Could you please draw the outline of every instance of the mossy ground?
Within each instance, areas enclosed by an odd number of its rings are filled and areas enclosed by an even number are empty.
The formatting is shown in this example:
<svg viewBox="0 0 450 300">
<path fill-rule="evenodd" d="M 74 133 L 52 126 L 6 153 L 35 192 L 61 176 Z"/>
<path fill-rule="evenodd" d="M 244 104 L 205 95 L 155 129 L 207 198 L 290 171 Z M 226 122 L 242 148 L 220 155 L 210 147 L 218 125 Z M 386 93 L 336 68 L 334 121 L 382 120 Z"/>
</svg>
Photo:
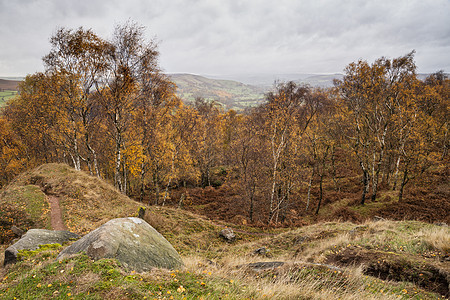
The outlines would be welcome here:
<svg viewBox="0 0 450 300">
<path fill-rule="evenodd" d="M 177 208 L 146 206 L 146 213 L 144 218 L 162 234 L 180 253 L 186 266 L 183 270 L 157 270 L 140 274 L 122 268 L 116 260 L 106 259 L 93 261 L 83 254 L 58 262 L 56 257 L 63 247 L 44 247 L 36 251 L 22 252 L 21 261 L 14 265 L 0 268 L 0 299 L 165 299 L 440 299 L 448 293 L 442 280 L 450 273 L 448 260 L 450 240 L 449 226 L 440 226 L 417 221 L 341 222 L 322 222 L 293 229 L 283 228 L 268 230 L 216 221 Z M 65 223 L 75 232 L 84 233 L 115 217 L 136 216 L 141 204 L 132 201 L 101 180 L 73 170 L 64 165 L 52 164 L 40 167 L 21 176 L 1 192 L 1 204 L 10 203 L 31 220 L 36 221 L 48 215 L 42 211 L 47 210 L 45 192 L 58 196 L 63 206 Z M 281 261 L 285 263 L 281 268 L 256 271 L 241 266 L 257 261 Z M 233 228 L 237 236 L 235 242 L 229 243 L 220 238 L 218 233 L 225 227 Z M 377 209 L 374 203 L 358 210 L 358 215 Z M 269 252 L 263 256 L 254 255 L 253 250 L 264 246 Z M 3 253 L 8 244 L 2 244 L 0 261 L 2 265 Z"/>
<path fill-rule="evenodd" d="M 22 186 L 12 186 L 2 191 L 0 195 L 0 202 L 1 206 L 0 213 L 0 243 L 6 243 L 10 241 L 14 238 L 14 234 L 11 230 L 11 226 L 13 225 L 20 228 L 25 231 L 31 228 L 43 228 L 50 229 L 49 203 L 46 200 L 45 195 L 37 186 L 31 185 L 24 185 Z"/>
<path fill-rule="evenodd" d="M 45 247 L 37 251 L 27 252 L 17 264 L 0 269 L 0 299 L 45 299 L 49 298 L 66 299 L 285 299 L 443 299 L 443 291 L 434 286 L 425 283 L 433 268 L 443 274 L 449 271 L 447 264 L 439 261 L 444 255 L 446 242 L 434 245 L 429 239 L 431 234 L 448 240 L 450 236 L 449 229 L 415 221 L 394 222 L 385 221 L 362 224 L 332 222 L 312 225 L 271 236 L 255 238 L 250 240 L 242 239 L 232 243 L 213 241 L 210 247 L 187 251 L 182 255 L 186 265 L 183 270 L 156 270 L 140 274 L 133 271 L 123 269 L 116 260 L 106 259 L 93 261 L 83 254 L 60 261 L 55 259 L 62 247 Z M 283 267 L 262 271 L 254 271 L 240 266 L 257 261 L 285 261 Z M 389 269 L 405 276 L 384 278 L 377 272 L 389 264 Z M 251 250 L 264 245 L 269 251 L 266 256 L 254 256 Z M 201 231 L 216 236 L 218 228 L 212 224 L 201 227 Z M 188 230 L 187 235 L 195 233 L 197 229 L 180 224 L 179 235 Z M 186 222 L 194 226 L 203 220 L 190 214 Z M 168 218 L 172 212 L 160 207 L 159 212 Z M 176 235 L 167 237 L 176 246 Z M 435 278 L 428 278 L 433 283 Z"/>
</svg>

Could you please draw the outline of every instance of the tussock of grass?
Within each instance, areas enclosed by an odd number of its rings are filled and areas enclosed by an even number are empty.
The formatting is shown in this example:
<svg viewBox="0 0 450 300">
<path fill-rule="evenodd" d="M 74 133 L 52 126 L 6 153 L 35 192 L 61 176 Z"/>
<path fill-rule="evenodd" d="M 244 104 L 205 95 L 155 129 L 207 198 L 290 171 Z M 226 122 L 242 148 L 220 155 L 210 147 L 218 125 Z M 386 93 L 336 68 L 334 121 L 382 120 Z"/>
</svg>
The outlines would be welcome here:
<svg viewBox="0 0 450 300">
<path fill-rule="evenodd" d="M 450 254 L 450 227 L 446 226 L 440 226 L 438 227 L 435 226 L 422 229 L 420 231 L 416 236 L 423 241 L 428 244 L 433 248 L 438 250 L 446 254 Z"/>
</svg>

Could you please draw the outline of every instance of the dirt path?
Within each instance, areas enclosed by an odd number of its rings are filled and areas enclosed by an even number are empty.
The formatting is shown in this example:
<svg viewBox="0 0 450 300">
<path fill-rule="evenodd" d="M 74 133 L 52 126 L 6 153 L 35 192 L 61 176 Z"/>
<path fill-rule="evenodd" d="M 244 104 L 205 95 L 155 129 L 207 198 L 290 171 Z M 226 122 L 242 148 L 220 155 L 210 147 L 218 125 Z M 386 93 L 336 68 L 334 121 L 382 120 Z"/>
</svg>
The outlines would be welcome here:
<svg viewBox="0 0 450 300">
<path fill-rule="evenodd" d="M 47 195 L 50 206 L 51 212 L 51 225 L 54 231 L 55 230 L 67 230 L 67 229 L 62 219 L 62 215 L 61 210 L 59 203 L 59 198 L 55 196 L 51 195 Z"/>
</svg>

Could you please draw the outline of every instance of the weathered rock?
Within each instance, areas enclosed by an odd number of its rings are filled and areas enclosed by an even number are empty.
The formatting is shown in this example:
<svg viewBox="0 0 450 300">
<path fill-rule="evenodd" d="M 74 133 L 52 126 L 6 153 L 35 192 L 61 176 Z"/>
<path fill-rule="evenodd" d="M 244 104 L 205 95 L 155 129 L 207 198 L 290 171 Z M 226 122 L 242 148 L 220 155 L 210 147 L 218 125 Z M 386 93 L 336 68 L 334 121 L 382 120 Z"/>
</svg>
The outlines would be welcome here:
<svg viewBox="0 0 450 300">
<path fill-rule="evenodd" d="M 222 237 L 227 241 L 230 242 L 234 241 L 235 237 L 236 237 L 232 229 L 230 228 L 226 228 L 222 230 L 220 230 L 222 231 L 218 234 Z"/>
<path fill-rule="evenodd" d="M 16 226 L 14 224 L 12 227 L 11 225 L 11 230 L 16 236 L 21 237 L 24 233 L 24 231 Z"/>
<path fill-rule="evenodd" d="M 168 241 L 150 225 L 142 219 L 133 217 L 125 218 L 113 219 L 99 227 L 65 249 L 59 254 L 58 259 L 63 259 L 73 254 L 85 251 L 88 256 L 95 260 L 103 258 L 113 258 L 118 260 L 126 268 L 140 272 L 150 270 L 155 267 L 159 268 L 174 269 L 182 267 L 183 263 L 180 256 Z"/>
<path fill-rule="evenodd" d="M 260 272 L 264 270 L 275 269 L 280 267 L 284 265 L 286 263 L 278 261 L 274 261 L 272 262 L 260 262 L 250 263 L 245 265 L 239 266 L 241 267 L 245 267 L 252 270 L 256 272 Z"/>
<path fill-rule="evenodd" d="M 264 247 L 260 247 L 262 248 L 259 248 L 253 251 L 253 255 L 259 255 L 263 256 L 267 254 L 268 252 L 268 250 Z"/>
<path fill-rule="evenodd" d="M 34 250 L 38 249 L 39 245 L 52 244 L 62 244 L 69 241 L 73 239 L 77 239 L 80 237 L 76 234 L 68 231 L 57 231 L 42 229 L 30 229 L 21 239 L 14 244 L 9 247 L 5 250 L 5 254 L 4 265 L 16 262 L 18 253 L 21 250 Z"/>
<path fill-rule="evenodd" d="M 384 221 L 386 220 L 382 217 L 378 216 L 374 216 L 373 219 L 374 222 L 379 221 Z"/>
</svg>

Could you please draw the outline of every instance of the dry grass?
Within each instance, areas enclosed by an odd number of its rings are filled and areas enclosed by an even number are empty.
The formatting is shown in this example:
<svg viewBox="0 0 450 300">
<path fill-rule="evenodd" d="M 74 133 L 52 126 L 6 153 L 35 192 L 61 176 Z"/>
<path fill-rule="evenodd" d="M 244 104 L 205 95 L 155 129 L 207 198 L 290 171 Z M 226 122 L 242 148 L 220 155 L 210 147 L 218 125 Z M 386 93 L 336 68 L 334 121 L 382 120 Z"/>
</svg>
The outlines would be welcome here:
<svg viewBox="0 0 450 300">
<path fill-rule="evenodd" d="M 150 287 L 153 296 L 164 295 L 169 298 L 167 292 L 171 291 L 175 299 L 182 299 L 182 295 L 176 291 L 181 284 L 185 287 L 188 298 L 221 299 L 387 299 L 407 298 L 413 292 L 425 299 L 439 299 L 437 295 L 421 291 L 414 283 L 384 281 L 364 274 L 364 265 L 337 268 L 332 266 L 318 263 L 324 261 L 329 253 L 338 247 L 345 247 L 346 243 L 358 244 L 379 242 L 378 235 L 384 239 L 397 235 L 400 241 L 418 236 L 418 240 L 433 233 L 448 239 L 445 231 L 433 230 L 434 226 L 416 222 L 400 222 L 385 221 L 375 223 L 369 222 L 362 225 L 332 222 L 314 225 L 253 241 L 229 244 L 219 240 L 208 250 L 186 252 L 183 257 L 186 268 L 178 271 L 159 270 L 138 274 L 118 270 L 113 260 L 93 262 L 87 258 L 79 257 L 62 263 L 46 260 L 34 267 L 32 258 L 22 263 L 20 267 L 25 270 L 25 275 L 17 275 L 13 283 L 26 282 L 34 274 L 40 274 L 44 271 L 51 272 L 53 277 L 45 277 L 41 280 L 42 284 L 61 283 L 74 295 L 87 295 L 87 293 L 101 293 L 101 297 L 112 299 L 125 299 L 147 294 Z M 148 218 L 164 232 L 178 226 L 177 233 L 170 238 L 175 239 L 184 236 L 187 240 L 191 234 L 202 234 L 204 238 L 210 234 L 215 236 L 218 228 L 208 221 L 191 214 L 185 214 L 180 210 L 158 208 L 156 211 L 150 208 Z M 242 266 L 254 262 L 263 261 L 283 261 L 284 265 L 278 268 L 259 271 Z M 251 250 L 263 244 L 270 250 L 274 249 L 269 256 L 264 257 L 251 255 Z M 295 254 L 295 247 L 302 247 L 302 255 Z M 209 253 L 218 253 L 213 260 L 209 260 Z M 300 239 L 300 244 L 294 244 Z"/>
<path fill-rule="evenodd" d="M 40 166 L 19 176 L 5 188 L 9 191 L 21 186 L 34 185 L 39 187 L 44 193 L 53 195 L 59 198 L 64 220 L 66 225 L 70 230 L 79 234 L 86 234 L 111 219 L 121 217 L 136 216 L 139 208 L 139 204 L 121 193 L 112 186 L 99 178 L 91 176 L 82 171 L 77 171 L 65 164 L 57 164 L 53 163 Z"/>
<path fill-rule="evenodd" d="M 211 277 L 216 277 L 227 280 L 231 283 L 235 282 L 244 287 L 242 297 L 256 299 L 359 299 L 398 299 L 398 296 L 392 294 L 388 287 L 384 288 L 383 292 L 374 293 L 370 288 L 372 281 L 370 280 L 366 282 L 360 268 L 354 268 L 349 270 L 344 273 L 338 273 L 328 270 L 324 271 L 317 267 L 307 263 L 297 262 L 288 262 L 283 267 L 273 270 L 261 272 L 255 272 L 239 266 L 243 264 L 247 264 L 257 259 L 246 259 L 239 256 L 235 257 L 228 257 L 215 265 L 208 264 L 203 258 L 196 256 L 183 257 L 187 271 L 200 276 L 205 273 Z"/>
<path fill-rule="evenodd" d="M 404 258 L 407 265 L 416 267 L 419 260 L 438 267 L 440 253 L 449 253 L 450 233 L 448 226 L 438 226 L 412 221 L 384 221 L 355 224 L 348 222 L 326 222 L 265 236 L 267 232 L 242 226 L 231 226 L 236 230 L 237 240 L 229 244 L 219 237 L 220 230 L 229 224 L 219 224 L 200 216 L 179 209 L 155 207 L 148 207 L 144 219 L 167 238 L 183 257 L 186 269 L 180 271 L 180 278 L 191 293 L 197 293 L 206 299 L 222 299 L 222 293 L 232 299 L 397 299 L 418 287 L 412 283 L 383 281 L 364 274 L 366 267 L 362 264 L 341 264 L 338 260 L 330 261 L 330 256 L 337 260 L 339 255 L 359 250 L 364 263 L 373 263 L 367 259 L 373 254 L 386 258 L 397 257 Z M 140 205 L 123 195 L 103 181 L 59 164 L 48 164 L 40 167 L 21 176 L 12 183 L 9 188 L 15 188 L 32 184 L 49 194 L 58 195 L 63 206 L 66 224 L 71 230 L 83 234 L 114 218 L 136 215 Z M 56 272 L 52 269 L 47 269 L 54 277 L 41 279 L 43 283 L 60 282 L 68 286 L 74 285 L 73 294 L 85 294 L 90 291 L 101 291 L 103 297 L 114 299 L 130 298 L 129 293 L 139 295 L 147 288 L 163 285 L 165 290 L 176 292 L 178 283 L 173 282 L 174 278 L 168 270 L 158 270 L 140 275 L 141 280 L 117 271 L 113 261 L 108 263 L 94 262 L 81 258 L 77 263 L 69 262 L 56 266 L 65 270 Z M 51 262 L 44 260 L 38 264 L 31 259 L 21 263 L 20 270 L 25 273 L 31 271 L 38 275 L 47 267 L 54 268 Z M 262 261 L 283 261 L 284 266 L 271 270 L 255 271 L 241 266 Z M 251 253 L 259 247 L 266 247 L 269 251 L 266 256 L 256 256 Z M 14 272 L 14 268 L 0 268 L 0 279 Z M 21 282 L 24 276 L 20 272 L 14 280 L 14 284 Z M 122 286 L 110 286 L 110 270 L 111 278 Z M 336 262 L 340 269 L 327 265 Z M 70 275 L 72 268 L 79 273 Z M 205 287 L 197 282 L 205 280 Z M 438 256 L 423 257 L 430 254 Z M 214 296 L 208 298 L 210 291 Z"/>
<path fill-rule="evenodd" d="M 417 235 L 417 237 L 428 243 L 433 247 L 446 254 L 450 254 L 450 226 L 440 226 L 438 227 L 431 227 L 422 229 Z"/>
</svg>

